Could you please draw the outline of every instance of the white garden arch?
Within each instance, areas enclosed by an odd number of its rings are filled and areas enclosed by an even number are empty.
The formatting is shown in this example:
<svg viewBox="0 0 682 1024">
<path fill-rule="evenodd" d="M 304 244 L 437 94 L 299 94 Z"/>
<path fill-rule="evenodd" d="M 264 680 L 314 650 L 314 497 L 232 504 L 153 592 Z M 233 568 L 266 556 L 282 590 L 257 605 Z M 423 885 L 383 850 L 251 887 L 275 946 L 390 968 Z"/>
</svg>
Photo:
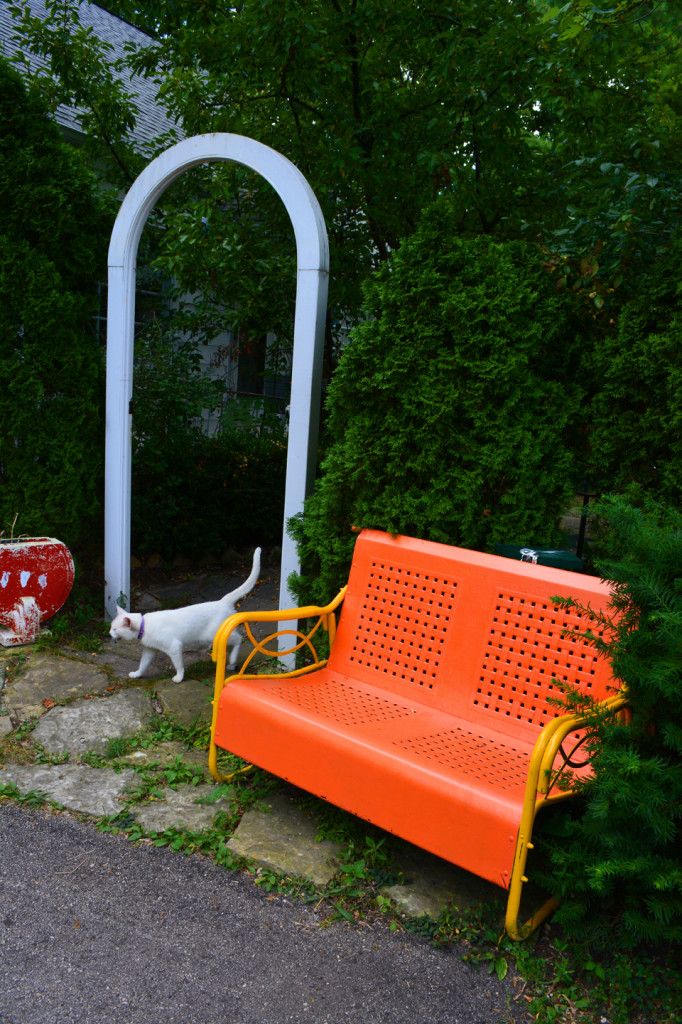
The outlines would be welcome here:
<svg viewBox="0 0 682 1024">
<path fill-rule="evenodd" d="M 233 134 L 213 133 L 183 140 L 152 161 L 133 183 L 122 204 L 113 229 L 109 249 L 106 404 L 105 521 L 105 610 L 109 619 L 115 615 L 117 601 L 130 599 L 130 543 L 133 353 L 134 339 L 136 257 L 141 233 L 155 203 L 169 185 L 188 169 L 202 163 L 221 161 L 237 163 L 257 172 L 273 186 L 285 205 L 293 225 L 297 251 L 297 277 L 292 374 L 281 565 L 280 609 L 294 604 L 287 585 L 288 576 L 299 568 L 296 548 L 286 531 L 286 521 L 301 510 L 314 479 L 319 421 L 322 365 L 329 267 L 328 242 L 323 216 L 313 191 L 297 168 L 283 155 L 251 139 Z"/>
</svg>

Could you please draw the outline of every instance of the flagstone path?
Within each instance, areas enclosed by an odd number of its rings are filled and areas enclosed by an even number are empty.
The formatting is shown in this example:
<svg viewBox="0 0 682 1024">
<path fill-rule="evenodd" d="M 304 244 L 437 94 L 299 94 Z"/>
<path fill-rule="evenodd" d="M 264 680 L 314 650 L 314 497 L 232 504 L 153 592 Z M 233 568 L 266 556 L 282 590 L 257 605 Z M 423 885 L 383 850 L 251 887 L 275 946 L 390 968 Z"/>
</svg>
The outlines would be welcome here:
<svg viewBox="0 0 682 1024">
<path fill-rule="evenodd" d="M 176 741 L 157 743 L 112 760 L 112 742 L 143 732 L 159 713 L 188 726 L 210 722 L 212 690 L 210 660 L 206 651 L 187 651 L 185 680 L 179 684 L 171 682 L 172 666 L 158 654 L 147 679 L 130 680 L 127 674 L 139 664 L 139 645 L 135 642 L 105 642 L 100 655 L 63 651 L 58 654 L 32 647 L 0 649 L 0 786 L 15 786 L 21 795 L 35 790 L 67 810 L 99 818 L 125 811 L 147 833 L 158 833 L 172 827 L 198 832 L 213 827 L 219 811 L 235 817 L 235 807 L 229 786 L 216 787 L 207 770 L 207 751 L 191 749 Z M 310 811 L 295 800 L 296 791 L 284 784 L 270 792 L 263 803 L 243 814 L 227 844 L 231 851 L 252 865 L 279 873 L 306 877 L 323 887 L 339 872 L 339 847 L 330 841 L 317 841 L 317 825 Z M 472 903 L 499 900 L 501 890 L 406 843 L 398 843 L 394 868 L 406 881 L 384 891 L 406 914 L 436 917 L 449 901 L 459 908 Z M 154 787 L 154 796 L 144 802 L 129 801 L 141 784 L 137 769 L 178 765 L 179 761 L 195 771 L 194 779 L 181 785 Z M 191 595 L 188 583 L 175 584 L 177 601 L 214 599 L 227 589 L 224 579 L 207 575 L 194 580 Z M 276 589 L 272 581 L 261 585 L 247 601 L 250 607 L 276 607 Z M 136 607 L 159 607 L 160 594 L 151 591 L 139 597 Z M 30 732 L 26 724 L 36 722 Z"/>
</svg>

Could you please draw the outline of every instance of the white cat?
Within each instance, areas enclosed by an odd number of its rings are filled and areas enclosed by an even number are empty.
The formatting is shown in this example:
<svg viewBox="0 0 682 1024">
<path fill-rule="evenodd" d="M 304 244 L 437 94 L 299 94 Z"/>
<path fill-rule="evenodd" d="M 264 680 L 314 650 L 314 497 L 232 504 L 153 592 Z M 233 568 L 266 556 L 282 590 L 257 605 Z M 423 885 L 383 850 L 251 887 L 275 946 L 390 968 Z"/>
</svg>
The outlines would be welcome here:
<svg viewBox="0 0 682 1024">
<path fill-rule="evenodd" d="M 129 673 L 130 678 L 139 678 L 148 669 L 157 650 L 166 653 L 177 671 L 172 680 L 180 683 L 184 677 L 183 650 L 189 646 L 211 646 L 220 624 L 234 613 L 236 604 L 252 590 L 259 578 L 261 547 L 254 551 L 252 570 L 244 584 L 217 601 L 201 603 L 180 608 L 156 611 L 146 614 L 128 612 L 117 606 L 117 616 L 111 623 L 110 634 L 113 639 L 139 639 L 144 647 L 138 669 Z M 229 638 L 230 652 L 228 667 L 232 669 L 236 664 L 242 638 L 235 629 Z"/>
</svg>

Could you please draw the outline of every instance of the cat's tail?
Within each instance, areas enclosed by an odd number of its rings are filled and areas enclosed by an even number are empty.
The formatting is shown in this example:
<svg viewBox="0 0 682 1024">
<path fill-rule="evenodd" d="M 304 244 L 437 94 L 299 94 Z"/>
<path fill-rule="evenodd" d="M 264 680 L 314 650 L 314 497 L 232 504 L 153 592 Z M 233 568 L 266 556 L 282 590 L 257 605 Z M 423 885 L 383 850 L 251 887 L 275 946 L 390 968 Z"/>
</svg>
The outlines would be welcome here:
<svg viewBox="0 0 682 1024">
<path fill-rule="evenodd" d="M 260 570 L 261 547 L 257 547 L 254 553 L 251 573 L 245 582 L 238 588 L 223 598 L 223 600 L 229 600 L 230 603 L 235 604 L 250 593 L 258 581 Z"/>
</svg>

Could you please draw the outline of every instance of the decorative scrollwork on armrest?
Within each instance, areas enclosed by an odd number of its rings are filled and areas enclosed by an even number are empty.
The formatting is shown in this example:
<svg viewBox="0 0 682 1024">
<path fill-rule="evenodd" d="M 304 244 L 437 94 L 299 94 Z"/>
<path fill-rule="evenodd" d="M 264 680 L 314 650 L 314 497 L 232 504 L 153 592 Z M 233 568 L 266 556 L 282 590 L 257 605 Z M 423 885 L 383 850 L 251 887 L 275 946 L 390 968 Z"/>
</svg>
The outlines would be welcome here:
<svg viewBox="0 0 682 1024">
<path fill-rule="evenodd" d="M 591 759 L 588 755 L 583 761 L 576 761 L 573 759 L 575 754 L 585 743 L 587 739 L 587 735 L 582 735 L 568 753 L 564 750 L 564 743 L 559 748 L 558 754 L 563 759 L 563 768 L 580 769 L 587 767 Z"/>
<path fill-rule="evenodd" d="M 316 648 L 312 638 L 323 628 L 329 631 L 329 625 L 326 620 L 328 616 L 320 615 L 308 631 L 294 628 L 281 629 L 259 640 L 254 634 L 251 627 L 251 622 L 244 622 L 244 629 L 248 640 L 251 644 L 251 648 L 241 668 L 239 675 L 245 674 L 255 658 L 259 655 L 269 659 L 278 659 L 284 656 L 297 655 L 306 653 L 311 660 L 307 667 L 311 669 L 322 665 L 323 661 Z M 280 641 L 283 637 L 287 638 L 286 647 L 281 646 Z"/>
</svg>

